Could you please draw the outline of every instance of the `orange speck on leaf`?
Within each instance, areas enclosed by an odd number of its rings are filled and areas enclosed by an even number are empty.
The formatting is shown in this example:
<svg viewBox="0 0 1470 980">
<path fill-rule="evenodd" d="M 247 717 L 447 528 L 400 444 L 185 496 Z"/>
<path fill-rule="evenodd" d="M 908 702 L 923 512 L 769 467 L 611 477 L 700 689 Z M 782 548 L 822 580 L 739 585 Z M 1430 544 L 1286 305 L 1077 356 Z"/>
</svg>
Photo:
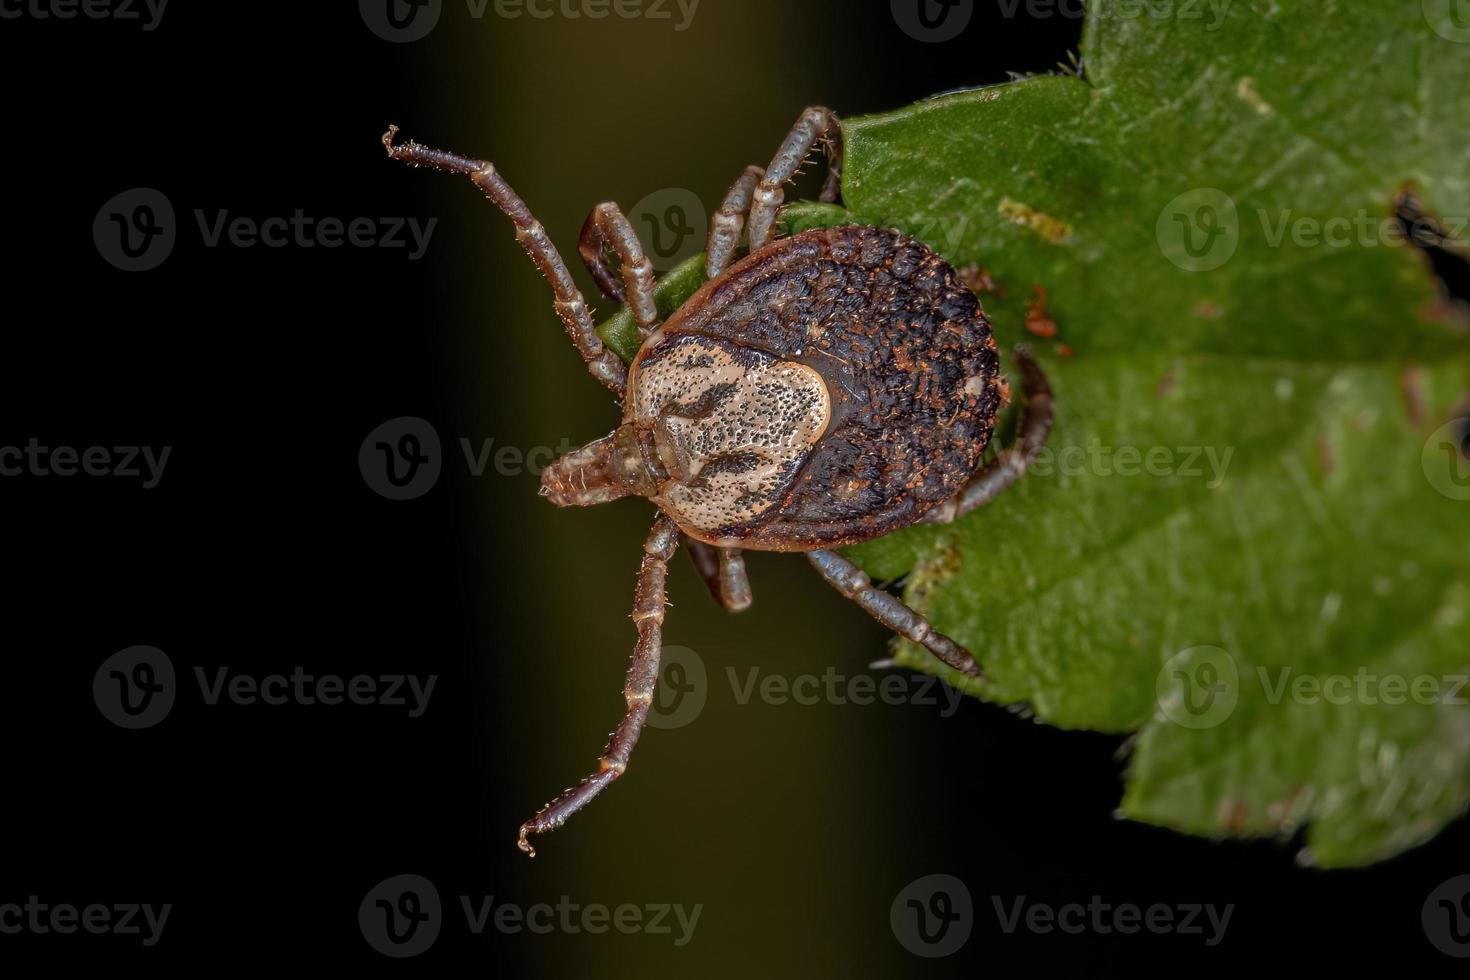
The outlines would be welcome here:
<svg viewBox="0 0 1470 980">
<path fill-rule="evenodd" d="M 1024 324 L 1026 330 L 1036 336 L 1046 338 L 1056 337 L 1058 330 L 1056 322 L 1048 316 L 1046 311 L 1047 293 L 1045 287 L 1036 284 L 1033 288 L 1033 296 L 1025 301 L 1026 313 Z"/>
</svg>

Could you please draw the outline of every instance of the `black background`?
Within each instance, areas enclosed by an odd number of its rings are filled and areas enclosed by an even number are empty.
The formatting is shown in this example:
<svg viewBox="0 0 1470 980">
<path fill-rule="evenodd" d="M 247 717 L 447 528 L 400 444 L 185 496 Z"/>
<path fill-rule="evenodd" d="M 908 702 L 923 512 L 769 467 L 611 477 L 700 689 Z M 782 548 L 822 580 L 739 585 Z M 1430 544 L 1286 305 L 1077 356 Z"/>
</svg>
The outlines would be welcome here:
<svg viewBox="0 0 1470 980">
<path fill-rule="evenodd" d="M 553 975 L 547 948 L 568 938 L 446 932 L 421 959 L 397 964 L 371 950 L 357 928 L 357 903 L 379 879 L 407 871 L 431 876 L 443 896 L 495 894 L 528 904 L 562 894 L 555 848 L 629 848 L 653 861 L 676 861 L 651 839 L 679 813 L 652 813 L 630 841 L 593 821 L 547 839 L 547 855 L 530 864 L 512 846 L 514 823 L 592 758 L 593 744 L 544 773 L 516 761 L 526 743 L 560 724 L 555 704 L 515 688 L 538 670 L 519 670 L 483 623 L 520 617 L 516 552 L 474 510 L 479 487 L 452 470 L 424 501 L 396 504 L 369 491 L 357 469 L 357 446 L 376 424 L 402 414 L 446 420 L 443 433 L 472 430 L 458 387 L 462 338 L 482 327 L 462 280 L 533 275 L 520 265 L 486 270 L 441 242 L 419 263 L 389 249 L 203 248 L 192 209 L 247 215 L 422 215 L 463 209 L 463 236 L 501 236 L 506 263 L 517 262 L 507 226 L 467 191 L 391 167 L 374 141 L 389 120 L 417 120 L 412 136 L 476 151 L 471 127 L 442 121 L 470 67 L 444 64 L 445 53 L 377 39 L 350 5 L 176 5 L 152 33 L 118 20 L 0 20 L 0 74 L 5 88 L 5 348 L 0 445 L 173 446 L 163 481 L 151 491 L 119 478 L 22 477 L 1 479 L 7 575 L 4 846 L 0 901 L 174 903 L 156 948 L 119 936 L 0 935 L 0 964 L 87 963 L 232 973 L 284 966 L 381 970 L 465 966 L 510 975 Z M 883 866 L 880 901 L 842 931 L 814 927 L 808 950 L 772 952 L 763 973 L 821 976 L 834 948 L 873 941 L 888 948 L 871 973 L 1069 970 L 1081 976 L 1135 973 L 1140 962 L 1192 971 L 1353 967 L 1379 951 L 1431 974 L 1464 971 L 1425 942 L 1419 908 L 1431 889 L 1464 866 L 1468 829 L 1458 822 L 1425 847 L 1366 871 L 1324 873 L 1295 867 L 1296 842 L 1211 843 L 1112 819 L 1120 792 L 1120 739 L 1033 726 L 990 706 L 967 704 L 950 720 L 916 709 L 864 720 L 893 727 L 895 754 L 870 762 L 903 771 L 909 799 L 865 798 L 863 765 L 831 774 L 863 805 L 851 821 L 882 811 L 897 830 L 890 850 L 848 856 L 854 866 Z M 749 145 L 772 145 L 801 105 L 825 100 L 850 113 L 891 108 L 944 89 L 1003 80 L 1008 70 L 1048 70 L 1078 45 L 1079 21 L 984 19 L 964 43 L 921 45 L 895 29 L 887 4 L 833 4 L 812 43 L 834 67 L 830 92 L 790 91 L 788 104 L 759 106 Z M 1206 950 L 1197 937 L 1002 935 L 988 904 L 991 893 L 1083 902 L 1099 890 L 1115 901 L 1236 903 L 1226 943 Z M 191 691 L 194 666 L 266 673 L 300 665 L 314 674 L 437 674 L 434 709 L 415 720 L 389 709 L 207 706 Z M 976 896 L 977 931 L 961 954 L 933 963 L 906 956 L 887 935 L 885 896 L 929 870 L 960 876 Z M 185 688 L 169 719 L 147 731 L 123 731 L 100 715 L 89 690 L 105 657 L 135 643 L 169 651 Z M 179 244 L 158 270 L 124 274 L 102 259 L 92 237 L 92 219 L 110 196 L 139 185 L 163 189 L 179 214 Z M 591 168 L 598 152 L 678 156 L 619 104 L 613 82 L 548 126 L 616 117 L 620 136 L 556 167 Z M 797 916 L 778 876 L 761 882 L 766 900 L 722 913 L 739 919 L 747 951 L 760 951 L 767 916 Z M 742 850 L 822 848 L 821 839 L 725 839 L 686 860 L 693 881 L 708 860 L 740 864 Z M 688 79 L 716 108 L 741 97 L 739 65 L 713 64 L 707 76 Z M 634 975 L 642 962 L 636 942 L 581 963 L 587 975 Z M 688 975 L 747 974 L 695 937 L 683 962 Z M 722 758 L 678 776 L 689 799 L 720 793 Z M 744 628 L 779 648 L 782 623 L 761 618 L 761 584 Z M 587 384 L 568 349 L 548 386 Z M 751 785 L 740 806 L 802 808 L 803 798 L 767 800 Z M 621 596 L 634 558 L 604 555 Z M 641 811 L 637 781 L 614 791 L 629 815 Z M 959 745 L 982 747 L 983 767 L 944 755 Z M 839 903 L 857 886 L 833 879 L 823 887 Z M 557 332 L 548 308 L 524 328 Z M 821 616 L 861 616 L 833 601 Z"/>
</svg>

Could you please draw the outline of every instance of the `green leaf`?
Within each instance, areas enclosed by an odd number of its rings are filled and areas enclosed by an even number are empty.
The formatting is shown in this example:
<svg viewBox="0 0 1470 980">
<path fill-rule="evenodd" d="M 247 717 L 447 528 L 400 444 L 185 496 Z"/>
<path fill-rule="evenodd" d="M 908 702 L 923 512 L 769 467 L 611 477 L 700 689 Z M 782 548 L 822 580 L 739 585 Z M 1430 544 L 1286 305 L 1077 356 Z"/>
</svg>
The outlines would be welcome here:
<svg viewBox="0 0 1470 980">
<path fill-rule="evenodd" d="M 875 578 L 907 576 L 905 598 L 975 653 L 989 675 L 979 683 L 951 675 L 922 650 L 900 643 L 896 659 L 1057 726 L 1135 732 L 1121 810 L 1126 816 L 1195 833 L 1287 836 L 1305 828 L 1303 860 L 1334 867 L 1377 861 L 1429 838 L 1470 804 L 1470 547 L 1470 488 L 1455 485 L 1453 417 L 1466 413 L 1467 331 L 1419 252 L 1386 234 L 1398 194 L 1411 187 L 1438 215 L 1470 216 L 1470 50 L 1430 5 L 1238 2 L 1198 16 L 1149 17 L 1147 4 L 1092 3 L 1083 48 L 1086 77 L 1044 77 L 935 98 L 895 112 L 845 122 L 844 209 L 801 203 L 784 212 L 791 229 L 853 221 L 903 228 L 960 265 L 980 263 L 1007 292 L 981 296 L 1003 342 L 1015 343 L 1038 285 L 1061 335 L 1038 351 L 1057 395 L 1057 423 L 1048 450 L 1018 486 L 953 526 L 914 528 L 850 550 Z M 660 299 L 672 308 L 698 284 L 692 275 Z"/>
</svg>

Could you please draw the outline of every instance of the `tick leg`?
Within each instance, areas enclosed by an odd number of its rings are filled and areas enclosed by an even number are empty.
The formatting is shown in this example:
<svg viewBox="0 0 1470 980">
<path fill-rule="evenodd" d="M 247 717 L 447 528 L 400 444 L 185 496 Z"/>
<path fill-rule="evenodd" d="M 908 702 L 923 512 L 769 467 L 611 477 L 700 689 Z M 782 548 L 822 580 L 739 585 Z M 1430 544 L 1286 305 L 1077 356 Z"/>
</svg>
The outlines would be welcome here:
<svg viewBox="0 0 1470 980">
<path fill-rule="evenodd" d="M 748 608 L 752 601 L 751 591 L 741 550 L 737 548 L 717 548 L 692 538 L 688 538 L 689 553 L 698 572 L 704 580 L 712 595 L 729 612 L 739 612 Z"/>
<path fill-rule="evenodd" d="M 766 173 L 760 166 L 750 165 L 729 189 L 719 209 L 711 220 L 711 227 L 706 250 L 706 271 L 708 278 L 714 278 L 728 267 L 739 244 L 756 185 Z"/>
<path fill-rule="evenodd" d="M 556 310 L 592 375 L 621 397 L 626 387 L 627 373 L 625 364 L 604 345 L 597 333 L 588 306 L 573 281 L 569 270 L 543 228 L 522 200 L 489 162 L 464 157 L 411 142 L 396 147 L 392 142 L 398 127 L 392 125 L 381 139 L 391 159 L 468 176 L 514 223 L 518 241 L 545 277 L 553 290 Z"/>
<path fill-rule="evenodd" d="M 662 625 L 665 609 L 667 564 L 679 545 L 680 533 L 676 524 L 661 512 L 647 538 L 638 577 L 632 614 L 638 635 L 624 687 L 627 710 L 599 760 L 598 770 L 545 806 L 519 828 L 518 848 L 534 858 L 535 852 L 528 839 L 529 835 L 547 832 L 561 826 L 624 772 L 647 716 L 658 681 L 661 652 Z"/>
<path fill-rule="evenodd" d="M 808 552 L 808 558 L 820 574 L 844 595 L 858 604 L 876 620 L 896 633 L 923 646 L 946 664 L 970 676 L 980 676 L 980 669 L 969 652 L 949 637 L 937 631 L 924 617 L 897 598 L 873 585 L 869 577 L 854 564 L 835 552 L 824 550 Z"/>
<path fill-rule="evenodd" d="M 628 220 L 616 203 L 606 202 L 596 206 L 586 219 L 579 240 L 579 254 L 603 294 L 620 302 L 630 301 L 640 337 L 646 337 L 657 325 L 658 318 L 653 293 L 655 282 L 654 270 Z M 619 260 L 624 283 L 620 285 L 607 265 L 604 249 L 610 245 Z"/>
<path fill-rule="evenodd" d="M 831 110 L 821 107 L 810 107 L 803 112 L 768 166 L 754 193 L 749 222 L 749 246 L 752 253 L 770 241 L 777 210 L 784 200 L 784 184 L 792 179 L 813 148 L 820 142 L 826 143 L 829 160 L 829 172 L 819 199 L 825 202 L 835 201 L 840 186 L 841 164 L 841 122 Z"/>
<path fill-rule="evenodd" d="M 1045 444 L 1054 420 L 1054 400 L 1047 379 L 1039 366 L 1024 348 L 1017 348 L 1014 354 L 1022 379 L 1023 403 L 1017 438 L 1013 445 L 1002 450 L 972 478 L 969 484 L 954 498 L 932 509 L 921 519 L 920 523 L 948 523 L 991 500 L 1019 479 Z"/>
</svg>

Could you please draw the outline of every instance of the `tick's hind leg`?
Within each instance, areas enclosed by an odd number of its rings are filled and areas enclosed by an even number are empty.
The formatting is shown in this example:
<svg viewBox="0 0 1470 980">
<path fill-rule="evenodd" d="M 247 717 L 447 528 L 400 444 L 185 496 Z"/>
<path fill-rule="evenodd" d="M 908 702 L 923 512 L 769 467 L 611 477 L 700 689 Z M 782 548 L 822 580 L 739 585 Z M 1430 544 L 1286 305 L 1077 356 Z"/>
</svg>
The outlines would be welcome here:
<svg viewBox="0 0 1470 980">
<path fill-rule="evenodd" d="M 840 187 L 841 161 L 841 124 L 835 113 L 825 107 L 810 107 L 803 112 L 770 163 L 754 192 L 749 221 L 749 248 L 753 253 L 771 240 L 776 211 L 784 200 L 784 185 L 795 176 L 799 167 L 819 142 L 826 144 L 829 158 L 829 173 L 819 197 L 824 202 L 835 201 Z"/>
<path fill-rule="evenodd" d="M 627 712 L 612 736 L 599 762 L 598 770 L 545 806 L 519 828 L 518 847 L 532 857 L 535 852 L 528 839 L 528 835 L 543 833 L 559 827 L 623 773 L 643 727 L 657 686 L 661 653 L 662 624 L 665 612 L 667 563 L 679 545 L 680 531 L 667 515 L 659 514 L 645 543 L 637 583 L 632 615 L 638 635 L 624 687 Z"/>
<path fill-rule="evenodd" d="M 1013 445 L 999 451 L 989 464 L 985 465 L 956 497 L 932 509 L 921 519 L 921 523 L 948 523 L 991 500 L 1019 479 L 1045 444 L 1054 420 L 1054 399 L 1046 378 L 1040 367 L 1025 349 L 1019 348 L 1013 353 L 1022 377 L 1023 400 L 1016 441 Z"/>
<path fill-rule="evenodd" d="M 645 254 L 633 228 L 616 203 L 606 202 L 596 206 L 585 221 L 579 240 L 579 254 L 603 294 L 620 302 L 630 303 L 641 338 L 646 337 L 657 325 L 658 317 L 654 297 L 655 276 L 652 264 Z M 620 284 L 609 269 L 605 257 L 605 249 L 610 246 L 618 257 L 624 282 Z"/>
<path fill-rule="evenodd" d="M 737 548 L 717 548 L 692 538 L 688 538 L 689 553 L 698 572 L 704 580 L 712 595 L 729 612 L 739 612 L 748 608 L 753 600 L 741 550 Z"/>
<path fill-rule="evenodd" d="M 970 676 L 979 676 L 982 672 L 969 652 L 949 637 L 935 630 L 924 617 L 897 598 L 875 586 L 864 572 L 846 558 L 832 551 L 818 550 L 808 553 L 808 558 L 821 575 L 843 594 L 863 608 L 876 620 L 896 633 L 924 647 L 949 666 Z"/>
<path fill-rule="evenodd" d="M 627 373 L 625 364 L 605 346 L 598 335 L 587 304 L 573 281 L 569 270 L 543 228 L 522 200 L 489 162 L 464 157 L 411 142 L 395 147 L 393 139 L 398 127 L 392 125 L 381 140 L 391 159 L 467 176 L 514 222 L 517 239 L 547 280 L 553 291 L 556 311 L 593 376 L 621 396 L 626 388 Z"/>
</svg>

